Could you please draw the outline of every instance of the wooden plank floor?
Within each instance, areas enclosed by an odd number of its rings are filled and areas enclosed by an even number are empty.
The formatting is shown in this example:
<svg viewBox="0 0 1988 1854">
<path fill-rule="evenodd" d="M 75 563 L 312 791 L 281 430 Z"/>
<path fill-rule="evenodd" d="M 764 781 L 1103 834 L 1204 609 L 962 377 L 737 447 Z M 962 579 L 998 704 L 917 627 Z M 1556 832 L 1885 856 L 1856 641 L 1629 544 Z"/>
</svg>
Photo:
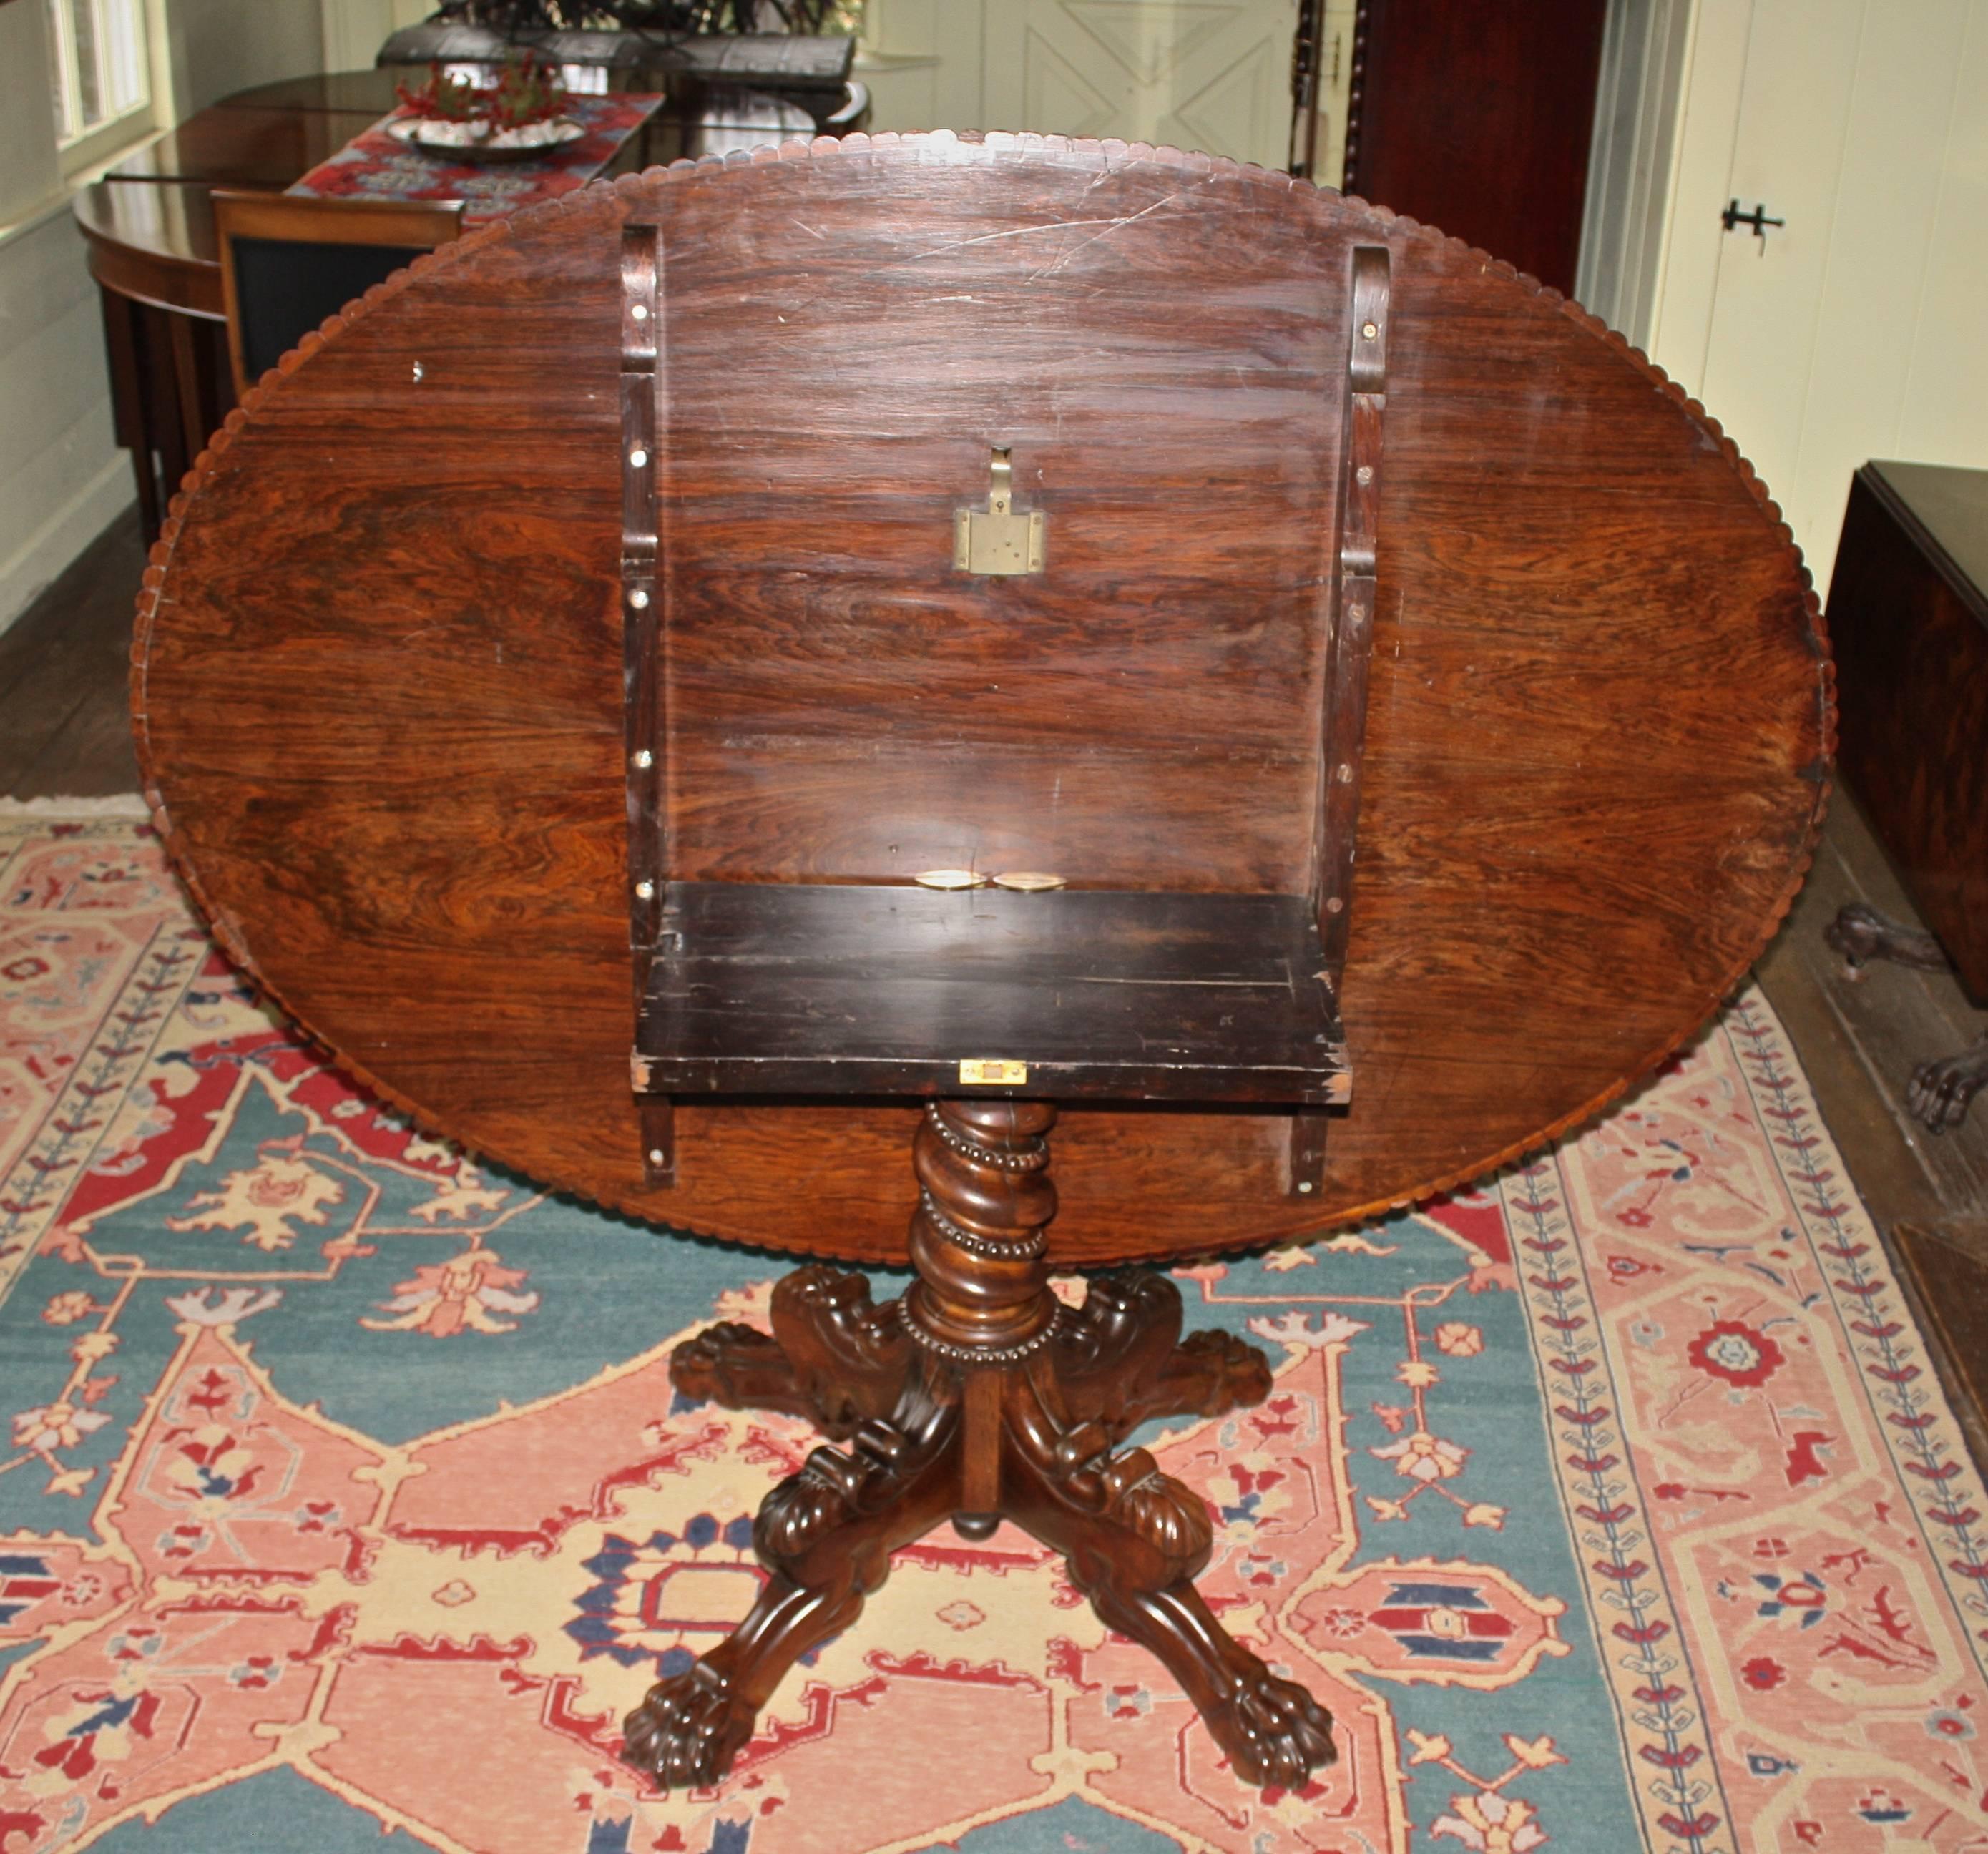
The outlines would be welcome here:
<svg viewBox="0 0 1988 1854">
<path fill-rule="evenodd" d="M 1900 1277 L 1919 1299 L 1922 1325 L 1936 1337 L 1936 1364 L 1969 1420 L 1978 1457 L 1988 1464 L 1988 1099 L 1955 1131 L 1936 1139 L 1912 1122 L 1902 1104 L 1906 1079 L 1915 1062 L 1963 1049 L 1987 1022 L 1949 977 L 1876 964 L 1854 980 L 1822 942 L 1822 930 L 1845 901 L 1860 899 L 1913 926 L 1919 921 L 1855 805 L 1839 790 L 1809 883 L 1756 974 L 1792 1038 L 1850 1173 L 1882 1231 L 1901 1254 Z M 135 513 L 113 525 L 0 640 L 0 789 L 15 797 L 103 795 L 138 789 L 126 704 L 130 626 L 144 556 Z"/>
<path fill-rule="evenodd" d="M 132 618 L 146 552 L 135 508 L 110 526 L 0 637 L 0 790 L 14 797 L 103 795 L 138 790 L 138 769 L 131 740 L 127 691 Z"/>
<path fill-rule="evenodd" d="M 1930 1340 L 1935 1364 L 1967 1429 L 1976 1460 L 1988 1473 L 1988 1096 L 1981 1097 L 1960 1127 L 1931 1136 L 1905 1109 L 1905 1084 L 1915 1063 L 1962 1051 L 1988 1025 L 1988 1015 L 1972 1008 L 1952 974 L 1920 973 L 1897 964 L 1872 964 L 1854 978 L 1823 941 L 1823 931 L 1844 903 L 1861 900 L 1906 925 L 1923 927 L 1861 814 L 1840 785 L 1811 876 L 1777 940 L 1756 968 L 1763 990 L 1787 1028 L 1848 1171 L 1893 1255 L 1894 1266 Z"/>
</svg>

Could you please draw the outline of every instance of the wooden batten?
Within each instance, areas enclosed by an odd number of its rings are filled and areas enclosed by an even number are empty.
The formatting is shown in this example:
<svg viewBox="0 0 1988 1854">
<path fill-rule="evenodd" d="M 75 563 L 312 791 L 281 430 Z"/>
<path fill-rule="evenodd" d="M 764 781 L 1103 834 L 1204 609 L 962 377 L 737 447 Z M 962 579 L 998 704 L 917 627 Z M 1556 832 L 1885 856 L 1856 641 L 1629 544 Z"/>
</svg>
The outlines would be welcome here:
<svg viewBox="0 0 1988 1854">
<path fill-rule="evenodd" d="M 1382 420 L 1385 403 L 1391 258 L 1385 248 L 1361 245 L 1351 251 L 1349 343 L 1334 560 L 1327 581 L 1330 629 L 1320 735 L 1313 897 L 1324 961 L 1324 976 L 1337 1009 L 1348 941 L 1369 663 L 1376 597 L 1377 538 Z M 1300 1198 L 1315 1195 L 1324 1185 L 1328 1123 L 1322 1110 L 1300 1108 L 1294 1115 L 1290 1143 L 1289 1194 Z"/>
<path fill-rule="evenodd" d="M 1337 997 L 1345 961 L 1350 922 L 1368 684 L 1376 594 L 1377 538 L 1383 416 L 1386 404 L 1390 259 L 1384 248 L 1358 245 L 1351 252 L 1351 326 L 1334 593 L 1321 742 L 1315 898 L 1330 982 Z"/>
<path fill-rule="evenodd" d="M 637 1005 L 645 993 L 661 920 L 667 859 L 664 809 L 664 587 L 659 556 L 657 486 L 661 474 L 661 441 L 667 431 L 662 356 L 662 252 L 660 228 L 654 224 L 631 223 L 623 228 L 620 246 L 621 304 L 620 388 L 622 505 L 620 589 L 624 643 L 624 745 L 627 800 L 627 883 L 632 976 Z M 669 1183 L 674 1170 L 674 1118 L 667 1097 L 644 1100 L 640 1116 L 644 1177 L 652 1185 Z"/>
</svg>

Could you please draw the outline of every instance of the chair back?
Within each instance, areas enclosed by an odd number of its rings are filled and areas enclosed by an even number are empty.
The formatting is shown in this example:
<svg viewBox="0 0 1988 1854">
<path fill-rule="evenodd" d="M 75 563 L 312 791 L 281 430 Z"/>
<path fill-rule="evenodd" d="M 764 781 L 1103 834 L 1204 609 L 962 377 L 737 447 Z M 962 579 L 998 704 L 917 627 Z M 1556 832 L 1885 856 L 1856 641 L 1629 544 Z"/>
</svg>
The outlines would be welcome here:
<svg viewBox="0 0 1988 1854">
<path fill-rule="evenodd" d="M 220 254 L 231 363 L 238 400 L 308 333 L 409 262 L 413 254 L 455 239 L 461 234 L 464 203 L 330 199 L 216 189 L 212 201 Z"/>
</svg>

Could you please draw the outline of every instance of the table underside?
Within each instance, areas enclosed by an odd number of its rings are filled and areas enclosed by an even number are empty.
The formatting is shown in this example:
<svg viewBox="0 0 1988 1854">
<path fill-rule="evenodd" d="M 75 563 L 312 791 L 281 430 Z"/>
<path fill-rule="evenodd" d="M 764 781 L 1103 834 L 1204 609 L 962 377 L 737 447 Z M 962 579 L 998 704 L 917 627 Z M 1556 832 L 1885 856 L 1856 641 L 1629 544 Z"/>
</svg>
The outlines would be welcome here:
<svg viewBox="0 0 1988 1854">
<path fill-rule="evenodd" d="M 1020 893 L 989 887 L 945 892 L 911 885 L 674 883 L 665 887 L 663 926 L 638 1019 L 633 1073 L 639 1093 L 989 1094 L 1040 1098 L 1331 1104 L 1348 1099 L 1351 1079 L 1314 909 L 1299 896 L 1090 890 Z M 987 1064 L 1013 1065 L 998 1082 L 969 1079 Z"/>
</svg>

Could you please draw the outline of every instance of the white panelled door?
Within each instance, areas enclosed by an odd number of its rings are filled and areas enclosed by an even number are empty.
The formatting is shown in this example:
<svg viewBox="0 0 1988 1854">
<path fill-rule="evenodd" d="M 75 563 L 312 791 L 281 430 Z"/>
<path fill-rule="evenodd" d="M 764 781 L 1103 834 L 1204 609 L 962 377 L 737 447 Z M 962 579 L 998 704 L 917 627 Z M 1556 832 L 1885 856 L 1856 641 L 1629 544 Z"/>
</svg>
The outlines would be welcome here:
<svg viewBox="0 0 1988 1854">
<path fill-rule="evenodd" d="M 1719 417 L 1779 501 L 1825 596 L 1851 473 L 1874 457 L 1988 468 L 1988 0 L 1699 0 L 1665 271 L 1651 341 L 1653 354 Z M 1733 200 L 1784 225 L 1722 230 L 1719 211 Z"/>
<path fill-rule="evenodd" d="M 326 70 L 335 72 L 369 68 L 384 39 L 400 28 L 421 22 L 434 10 L 429 0 L 321 0 Z"/>
<path fill-rule="evenodd" d="M 1297 0 L 996 0 L 984 12 L 983 126 L 1168 144 L 1281 167 L 1286 161 L 1291 109 L 1289 84 Z"/>
</svg>

